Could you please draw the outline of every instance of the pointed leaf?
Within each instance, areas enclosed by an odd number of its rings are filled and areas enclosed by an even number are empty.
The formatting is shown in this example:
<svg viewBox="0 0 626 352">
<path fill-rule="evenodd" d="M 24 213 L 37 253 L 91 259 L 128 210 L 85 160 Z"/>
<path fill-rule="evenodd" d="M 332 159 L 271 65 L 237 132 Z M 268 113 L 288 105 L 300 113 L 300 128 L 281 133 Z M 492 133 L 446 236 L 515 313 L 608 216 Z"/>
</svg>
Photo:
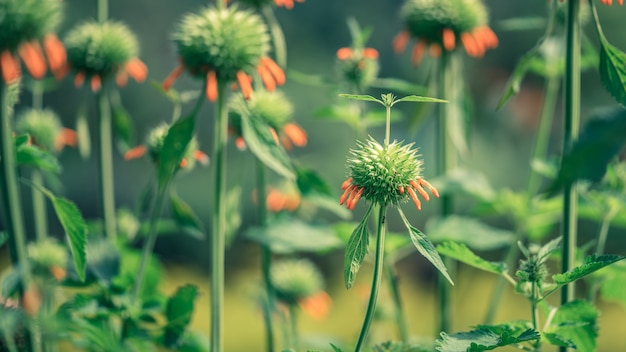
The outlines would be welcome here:
<svg viewBox="0 0 626 352">
<path fill-rule="evenodd" d="M 197 287 L 189 284 L 178 288 L 175 294 L 169 298 L 166 307 L 166 311 L 167 325 L 164 332 L 164 342 L 167 347 L 172 347 L 178 344 L 190 322 L 194 307 L 194 301 L 198 293 Z"/>
<path fill-rule="evenodd" d="M 560 342 L 567 342 L 575 346 L 578 351 L 596 351 L 597 325 L 598 311 L 589 302 L 577 300 L 565 304 L 558 308 L 545 332 L 557 335 Z M 548 340 L 552 343 L 554 341 Z"/>
<path fill-rule="evenodd" d="M 582 278 L 598 270 L 626 258 L 626 256 L 612 255 L 603 255 L 599 256 L 591 256 L 587 257 L 584 264 L 574 268 L 564 273 L 553 275 L 552 278 L 555 284 L 560 285 L 565 285 Z"/>
<path fill-rule="evenodd" d="M 174 192 L 170 192 L 170 203 L 173 215 L 178 226 L 182 228 L 185 232 L 194 237 L 201 239 L 205 237 L 205 230 L 203 225 L 191 207 Z"/>
<path fill-rule="evenodd" d="M 395 100 L 394 103 L 405 102 L 417 102 L 422 103 L 420 102 L 431 103 L 446 103 L 449 101 L 430 97 L 411 95 L 410 96 L 406 96 L 402 98 Z"/>
<path fill-rule="evenodd" d="M 129 114 L 125 108 L 121 105 L 114 105 L 114 103 L 112 107 L 113 119 L 113 124 L 118 142 L 117 144 L 120 151 L 123 153 L 129 150 L 134 143 L 134 129 L 133 122 Z"/>
<path fill-rule="evenodd" d="M 476 352 L 491 350 L 502 347 L 527 341 L 536 340 L 541 337 L 534 329 L 528 329 L 517 336 L 512 336 L 507 332 L 500 334 L 486 328 L 482 328 L 466 332 L 462 332 L 453 334 L 441 333 L 441 337 L 436 344 L 436 350 L 442 352 L 457 352 L 461 351 Z"/>
<path fill-rule="evenodd" d="M 340 348 L 331 343 L 330 344 L 331 348 L 332 346 L 333 352 L 343 352 Z"/>
<path fill-rule="evenodd" d="M 401 217 L 409 233 L 411 240 L 416 248 L 428 261 L 432 263 L 439 272 L 453 285 L 454 284 L 447 271 L 446 267 L 434 246 L 427 236 L 419 230 L 411 225 L 402 211 L 398 208 Z"/>
<path fill-rule="evenodd" d="M 599 69 L 601 80 L 606 89 L 616 100 L 616 101 L 622 105 L 626 105 L 626 54 L 609 43 L 604 35 L 599 31 L 600 45 L 601 43 Z"/>
<path fill-rule="evenodd" d="M 345 94 L 339 94 L 339 96 L 345 98 L 354 100 L 367 101 L 377 102 L 383 105 L 384 105 L 382 101 L 373 97 L 369 95 L 363 95 Z"/>
<path fill-rule="evenodd" d="M 344 279 L 347 290 L 351 288 L 362 263 L 369 250 L 369 235 L 367 227 L 367 221 L 374 206 L 373 203 L 352 233 L 346 247 L 344 259 Z"/>
<path fill-rule="evenodd" d="M 437 250 L 440 254 L 454 259 L 481 270 L 496 274 L 501 274 L 506 272 L 506 264 L 501 262 L 489 262 L 474 254 L 465 244 L 447 241 L 437 246 Z"/>
<path fill-rule="evenodd" d="M 242 134 L 247 146 L 254 155 L 269 168 L 288 179 L 295 179 L 295 172 L 289 157 L 281 146 L 277 144 L 270 130 L 270 126 L 262 120 L 247 113 L 240 113 L 241 120 Z"/>
<path fill-rule="evenodd" d="M 22 144 L 16 148 L 16 161 L 19 166 L 26 165 L 32 166 L 44 171 L 48 171 L 54 173 L 60 173 L 62 168 L 56 157 L 48 152 L 34 145 Z"/>
<path fill-rule="evenodd" d="M 520 89 L 521 83 L 527 72 L 533 60 L 538 53 L 538 49 L 542 43 L 540 42 L 532 49 L 523 56 L 519 61 L 510 77 L 505 91 L 503 95 L 499 101 L 496 109 L 498 110 L 502 108 L 510 98 L 514 96 L 518 93 Z"/>
<path fill-rule="evenodd" d="M 190 115 L 177 121 L 170 126 L 167 134 L 164 140 L 159 159 L 157 174 L 158 180 L 158 187 L 160 191 L 163 191 L 178 169 L 193 135 L 195 126 L 195 115 Z"/>
</svg>

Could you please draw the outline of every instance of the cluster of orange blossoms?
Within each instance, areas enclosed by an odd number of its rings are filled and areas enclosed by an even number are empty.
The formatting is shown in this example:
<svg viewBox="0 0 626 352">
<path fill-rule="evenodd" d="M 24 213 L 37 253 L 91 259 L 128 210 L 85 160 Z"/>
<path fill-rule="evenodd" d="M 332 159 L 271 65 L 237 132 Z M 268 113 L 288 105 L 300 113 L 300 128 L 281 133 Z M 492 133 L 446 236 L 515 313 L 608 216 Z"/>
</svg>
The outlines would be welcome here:
<svg viewBox="0 0 626 352">
<path fill-rule="evenodd" d="M 66 58 L 66 52 L 63 45 L 56 35 L 52 34 L 47 34 L 43 40 L 43 50 L 39 42 L 34 41 L 22 43 L 17 50 L 19 57 L 8 50 L 4 50 L 0 55 L 0 70 L 2 74 L 3 81 L 8 84 L 15 82 L 21 77 L 20 58 L 29 72 L 33 78 L 38 79 L 43 78 L 47 71 L 47 66 L 58 79 L 62 78 L 65 72 Z"/>
<path fill-rule="evenodd" d="M 410 181 L 408 187 L 399 186 L 397 190 L 399 194 L 403 194 L 407 192 L 418 210 L 421 210 L 421 202 L 417 196 L 416 191 L 423 197 L 425 201 L 429 201 L 430 197 L 423 187 L 426 187 L 435 197 L 439 198 L 439 194 L 436 188 L 423 178 Z M 344 192 L 340 198 L 340 205 L 346 204 L 346 209 L 353 210 L 365 191 L 365 187 L 359 187 L 353 183 L 353 178 L 349 177 L 341 186 L 341 188 Z"/>
</svg>

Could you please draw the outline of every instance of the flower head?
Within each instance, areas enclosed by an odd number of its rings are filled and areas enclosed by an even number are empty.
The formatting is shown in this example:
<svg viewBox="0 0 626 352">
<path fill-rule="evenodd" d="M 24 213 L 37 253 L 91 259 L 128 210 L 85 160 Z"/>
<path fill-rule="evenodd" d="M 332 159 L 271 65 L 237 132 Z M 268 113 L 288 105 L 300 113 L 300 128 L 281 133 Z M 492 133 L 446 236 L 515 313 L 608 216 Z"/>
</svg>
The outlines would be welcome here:
<svg viewBox="0 0 626 352">
<path fill-rule="evenodd" d="M 156 164 L 159 162 L 160 155 L 162 151 L 164 142 L 170 126 L 166 123 L 162 123 L 150 131 L 147 136 L 145 144 L 131 149 L 125 153 L 124 158 L 127 160 L 138 158 L 148 153 L 152 161 Z M 200 162 L 202 164 L 208 164 L 208 157 L 205 153 L 198 149 L 198 143 L 196 138 L 194 136 L 189 143 L 184 157 L 180 164 L 180 168 L 192 169 L 196 161 Z"/>
<path fill-rule="evenodd" d="M 613 2 L 613 0 L 600 0 L 602 4 L 609 6 L 612 6 Z M 617 2 L 621 7 L 624 3 L 624 0 L 617 0 Z M 564 0 L 560 0 L 562 1 Z"/>
<path fill-rule="evenodd" d="M 57 115 L 51 110 L 28 109 L 20 114 L 16 121 L 16 130 L 21 133 L 27 133 L 32 139 L 32 143 L 50 152 L 57 152 L 61 150 L 66 146 L 76 146 L 77 142 L 77 135 L 75 131 L 62 127 L 61 123 Z"/>
<path fill-rule="evenodd" d="M 4 83 L 13 83 L 22 76 L 18 56 L 19 56 L 30 74 L 36 79 L 41 79 L 45 74 L 48 66 L 55 76 L 60 77 L 66 58 L 66 53 L 62 44 L 53 32 L 61 21 L 62 3 L 58 0 L 5 0 L 0 3 L 0 69 Z"/>
<path fill-rule="evenodd" d="M 118 86 L 125 86 L 129 75 L 138 82 L 142 82 L 146 79 L 148 70 L 144 63 L 137 57 L 139 49 L 137 40 L 133 33 L 122 23 L 112 21 L 102 22 L 96 22 L 92 21 L 81 24 L 69 32 L 65 40 L 67 49 L 69 66 L 76 71 L 74 82 L 76 86 L 81 86 L 87 78 L 90 82 L 91 89 L 95 92 L 99 90 L 104 80 L 114 76 Z"/>
<path fill-rule="evenodd" d="M 364 143 L 358 141 L 358 148 L 351 151 L 351 156 L 347 161 L 350 177 L 343 183 L 341 188 L 344 192 L 340 199 L 340 204 L 346 204 L 347 209 L 354 209 L 359 199 L 363 197 L 369 201 L 384 206 L 396 206 L 411 198 L 418 210 L 421 209 L 421 203 L 417 196 L 417 192 L 428 202 L 429 197 L 424 187 L 437 197 L 439 196 L 437 190 L 422 177 L 422 168 L 423 162 L 419 157 L 416 149 L 412 149 L 413 143 L 405 145 L 395 141 L 384 147 L 371 137 Z"/>
<path fill-rule="evenodd" d="M 61 280 L 65 277 L 66 273 L 65 269 L 68 262 L 68 256 L 67 249 L 53 239 L 47 239 L 45 240 L 31 243 L 28 247 L 28 255 L 34 266 L 34 270 L 44 275 L 53 277 L 57 280 Z"/>
<path fill-rule="evenodd" d="M 281 6 L 286 8 L 287 9 L 292 9 L 294 6 L 295 1 L 303 4 L 304 0 L 253 0 L 240 0 L 242 3 L 257 7 L 262 7 L 271 4 L 272 2 L 277 6 L 281 7 Z"/>
<path fill-rule="evenodd" d="M 337 50 L 338 66 L 339 73 L 344 80 L 352 84 L 358 88 L 362 88 L 370 86 L 378 75 L 379 67 L 378 59 L 379 55 L 378 50 L 371 48 L 358 48 L 344 47 Z"/>
<path fill-rule="evenodd" d="M 251 74 L 256 70 L 269 91 L 273 91 L 277 85 L 284 85 L 285 75 L 281 68 L 271 59 L 267 56 L 269 51 L 269 37 L 267 27 L 259 16 L 249 11 L 239 10 L 235 7 L 220 9 L 209 7 L 197 13 L 192 13 L 185 16 L 174 33 L 173 37 L 180 59 L 180 66 L 173 71 L 163 82 L 164 89 L 168 90 L 177 78 L 186 70 L 193 76 L 204 79 L 206 83 L 206 94 L 209 101 L 217 101 L 218 91 L 218 82 L 225 84 L 236 81 L 239 85 L 245 98 L 249 99 L 252 94 Z"/>
<path fill-rule="evenodd" d="M 293 106 L 282 91 L 277 91 L 271 92 L 264 90 L 260 90 L 247 101 L 242 95 L 235 95 L 230 104 L 231 111 L 235 113 L 231 126 L 231 132 L 237 136 L 236 145 L 241 149 L 245 148 L 245 142 L 242 135 L 240 116 L 247 114 L 268 124 L 278 144 L 279 140 L 288 151 L 294 146 L 302 147 L 307 144 L 307 133 L 297 124 L 292 122 Z"/>
<path fill-rule="evenodd" d="M 488 17 L 486 8 L 481 0 L 407 0 L 401 10 L 401 16 L 405 29 L 396 36 L 393 42 L 394 50 L 398 52 L 403 52 L 411 38 L 417 39 L 412 54 L 412 63 L 417 65 L 428 47 L 431 56 L 438 57 L 442 50 L 453 51 L 460 44 L 464 47 L 468 55 L 475 57 L 482 57 L 487 49 L 496 47 L 498 43 L 497 37 L 487 24 Z"/>
<path fill-rule="evenodd" d="M 323 276 L 317 268 L 311 261 L 304 259 L 284 259 L 273 264 L 270 274 L 270 278 L 278 300 L 288 305 L 293 305 L 297 304 L 313 317 L 320 318 L 326 315 L 330 301 L 330 297 L 323 291 L 324 281 Z"/>
</svg>

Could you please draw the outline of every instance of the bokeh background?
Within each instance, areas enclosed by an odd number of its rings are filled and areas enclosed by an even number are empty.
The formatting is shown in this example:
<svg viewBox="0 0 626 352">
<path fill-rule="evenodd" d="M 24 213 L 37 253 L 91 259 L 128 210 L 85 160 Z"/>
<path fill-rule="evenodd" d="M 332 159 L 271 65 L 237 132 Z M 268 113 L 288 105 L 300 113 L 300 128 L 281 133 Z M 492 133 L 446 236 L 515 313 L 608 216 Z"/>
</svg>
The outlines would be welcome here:
<svg viewBox="0 0 626 352">
<path fill-rule="evenodd" d="M 513 31 L 504 24 L 506 20 L 521 17 L 545 18 L 547 7 L 546 1 L 485 0 L 490 13 L 490 23 L 500 40 L 500 46 L 481 59 L 465 59 L 466 77 L 474 107 L 471 125 L 471 153 L 460 164 L 485 174 L 496 187 L 524 188 L 529 172 L 528 161 L 541 107 L 543 78 L 530 75 L 524 81 L 521 92 L 498 112 L 495 107 L 508 78 L 518 59 L 537 42 L 544 28 Z M 423 82 L 424 71 L 410 64 L 409 52 L 399 56 L 392 51 L 391 41 L 401 27 L 398 17 L 401 0 L 307 0 L 291 10 L 276 9 L 276 14 L 285 34 L 288 52 L 288 75 L 292 71 L 332 78 L 335 74 L 336 50 L 351 43 L 346 18 L 353 17 L 364 27 L 374 28 L 367 44 L 380 52 L 380 77 L 401 78 L 418 84 Z M 283 89 L 295 106 L 295 118 L 309 133 L 309 146 L 293 152 L 299 162 L 315 170 L 337 189 L 345 177 L 344 164 L 348 149 L 355 145 L 355 134 L 347 125 L 314 117 L 316 111 L 336 100 L 335 92 L 302 83 L 289 78 Z M 182 15 L 206 5 L 207 1 L 110 0 L 109 17 L 127 23 L 140 40 L 140 57 L 150 68 L 148 81 L 160 82 L 177 64 L 175 51 L 169 35 Z M 263 342 L 261 313 L 254 299 L 259 282 L 258 251 L 255 245 L 239 237 L 227 251 L 226 351 L 256 351 Z M 327 279 L 327 289 L 334 301 L 330 316 L 321 321 L 302 316 L 300 328 L 305 336 L 319 336 L 323 341 L 352 340 L 357 336 L 367 299 L 358 286 L 370 284 L 370 269 L 367 265 L 360 273 L 354 290 L 346 291 L 342 282 L 343 250 L 338 250 L 323 257 L 308 256 L 320 266 Z M 199 297 L 192 327 L 208 333 L 208 295 L 209 243 L 183 235 L 173 235 L 159 238 L 155 251 L 163 261 L 166 281 L 163 288 L 168 294 L 181 284 L 189 282 L 198 284 L 203 295 Z M 399 262 L 401 285 L 411 335 L 431 338 L 436 335 L 436 306 L 432 267 L 416 253 Z M 98 218 L 99 212 L 96 159 L 83 160 L 77 150 L 67 150 L 62 154 L 64 195 L 77 203 L 86 218 Z M 481 323 L 494 278 L 461 266 L 453 289 L 456 331 Z M 132 82 L 122 91 L 122 101 L 135 123 L 138 145 L 150 128 L 170 119 L 172 106 L 149 82 L 142 84 Z M 132 207 L 144 186 L 154 176 L 148 160 L 124 161 L 119 152 L 115 159 L 116 200 L 118 205 Z M 434 177 L 435 130 L 432 116 L 428 117 L 415 133 L 408 133 L 408 120 L 415 112 L 411 106 L 399 106 L 404 119 L 392 124 L 392 138 L 414 140 L 424 156 L 426 177 Z M 626 310 L 617 304 L 601 303 L 599 351 L 626 351 Z M 210 195 L 210 167 L 179 175 L 178 192 L 196 211 L 204 223 L 208 225 Z M 237 151 L 231 143 L 229 153 L 229 184 L 244 184 L 242 232 L 255 221 L 250 194 L 253 182 L 254 161 L 248 154 Z M 86 88 L 76 89 L 69 78 L 61 82 L 58 89 L 44 95 L 44 104 L 58 112 L 67 127 L 75 126 L 79 101 L 90 98 Z M 582 74 L 582 115 L 584 121 L 596 110 L 617 105 L 602 87 L 596 69 Z M 608 38 L 617 48 L 626 49 L 626 8 L 601 6 L 599 13 Z M 65 0 L 66 16 L 59 33 L 61 37 L 76 24 L 96 16 L 96 0 Z M 528 319 L 529 303 L 509 289 L 496 320 Z M 210 154 L 212 130 L 212 108 L 206 103 L 197 118 L 197 134 L 201 149 Z M 411 221 L 421 229 L 438 208 L 436 202 L 430 202 L 420 213 L 410 212 Z M 626 254 L 622 232 L 612 228 L 607 246 L 613 253 Z M 551 140 L 551 153 L 559 153 L 561 136 L 561 114 L 558 108 Z M 175 84 L 178 90 L 200 89 L 200 82 L 184 77 Z M 582 222 L 581 243 L 597 232 L 597 224 Z M 392 327 L 382 325 L 374 330 L 374 336 L 383 340 L 394 334 Z M 18 110 L 29 105 L 30 94 L 24 91 Z M 95 114 L 91 103 L 88 116 L 91 126 L 95 126 Z M 371 129 L 370 133 L 380 140 L 383 129 Z M 588 24 L 586 30 L 593 42 L 598 40 Z M 61 233 L 60 225 L 52 223 L 53 232 Z M 494 259 L 501 258 L 499 252 L 485 254 Z M 392 222 L 389 227 L 399 231 L 402 227 Z M 462 213 L 467 211 L 461 203 L 457 209 Z M 357 208 L 355 219 L 364 210 Z M 327 213 L 327 221 L 337 220 Z M 24 209 L 30 209 L 27 196 Z M 381 306 L 387 304 L 383 295 Z M 7 259 L 5 250 L 0 258 Z"/>
</svg>

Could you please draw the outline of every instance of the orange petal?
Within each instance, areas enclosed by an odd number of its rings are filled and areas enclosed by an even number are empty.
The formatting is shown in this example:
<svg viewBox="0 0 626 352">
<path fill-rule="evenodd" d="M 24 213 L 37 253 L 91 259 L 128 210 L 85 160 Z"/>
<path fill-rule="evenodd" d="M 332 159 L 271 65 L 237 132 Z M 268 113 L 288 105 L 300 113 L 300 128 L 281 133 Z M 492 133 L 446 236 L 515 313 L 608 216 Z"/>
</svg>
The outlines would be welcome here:
<svg viewBox="0 0 626 352">
<path fill-rule="evenodd" d="M 207 73 L 206 92 L 207 97 L 209 101 L 214 102 L 217 100 L 218 94 L 218 83 L 216 73 L 216 72 L 212 70 Z"/>
<path fill-rule="evenodd" d="M 269 71 L 265 66 L 261 65 L 260 64 L 257 68 L 257 72 L 258 72 L 265 87 L 266 87 L 267 91 L 271 92 L 275 91 L 276 87 L 276 83 L 274 79 Z"/>
<path fill-rule="evenodd" d="M 140 145 L 138 146 L 133 148 L 127 151 L 124 155 L 124 159 L 126 160 L 130 160 L 142 157 L 147 151 L 147 147 L 144 145 Z"/>
<path fill-rule="evenodd" d="M 478 57 L 480 54 L 473 37 L 468 33 L 464 33 L 462 34 L 461 35 L 461 41 L 468 55 L 472 57 Z"/>
<path fill-rule="evenodd" d="M 237 137 L 235 140 L 235 144 L 238 149 L 241 150 L 245 150 L 246 148 L 246 144 L 244 139 L 242 138 L 244 137 Z"/>
<path fill-rule="evenodd" d="M 487 49 L 483 38 L 482 37 L 482 32 L 480 31 L 475 31 L 470 34 L 473 38 L 477 48 L 479 54 L 478 57 L 482 57 L 486 51 Z"/>
<path fill-rule="evenodd" d="M 140 83 L 144 81 L 147 77 L 148 69 L 144 63 L 138 58 L 134 58 L 127 62 L 125 66 L 125 71 L 135 80 Z"/>
<path fill-rule="evenodd" d="M 343 205 L 347 198 L 352 192 L 354 190 L 357 188 L 355 185 L 351 184 L 351 185 L 347 187 L 342 195 L 341 194 L 340 201 L 340 205 Z"/>
<path fill-rule="evenodd" d="M 439 198 L 440 195 L 439 194 L 438 190 L 427 181 L 423 178 L 419 180 L 418 181 L 419 184 L 424 186 L 429 189 L 432 194 L 436 197 Z"/>
<path fill-rule="evenodd" d="M 24 293 L 22 297 L 22 307 L 25 313 L 30 316 L 35 316 L 39 313 L 42 303 L 42 299 L 41 294 L 35 286 L 31 284 Z"/>
<path fill-rule="evenodd" d="M 301 299 L 298 303 L 300 307 L 304 312 L 310 316 L 315 319 L 321 319 L 325 318 L 330 310 L 330 306 L 332 301 L 329 295 L 325 291 L 321 291 L 317 293 L 305 298 Z"/>
<path fill-rule="evenodd" d="M 97 92 L 100 90 L 102 83 L 101 77 L 98 75 L 93 75 L 91 78 L 91 83 L 90 85 L 92 92 Z"/>
<path fill-rule="evenodd" d="M 179 166 L 181 169 L 186 167 L 188 164 L 188 160 L 185 158 L 183 158 L 180 163 Z"/>
<path fill-rule="evenodd" d="M 353 51 L 351 48 L 347 47 L 343 47 L 343 48 L 338 49 L 337 54 L 336 54 L 338 59 L 341 60 L 346 60 L 353 56 Z"/>
<path fill-rule="evenodd" d="M 66 62 L 60 69 L 52 72 L 55 79 L 60 80 L 64 77 L 69 73 L 70 69 L 69 65 Z"/>
<path fill-rule="evenodd" d="M 499 42 L 497 36 L 490 27 L 484 25 L 481 29 L 485 44 L 488 48 L 494 48 L 498 46 Z"/>
<path fill-rule="evenodd" d="M 438 58 L 441 56 L 441 52 L 442 50 L 440 45 L 436 43 L 434 43 L 430 45 L 429 50 L 429 54 L 434 58 Z"/>
<path fill-rule="evenodd" d="M 352 182 L 352 177 L 349 178 L 343 182 L 341 186 L 341 190 L 344 190 L 350 186 Z"/>
<path fill-rule="evenodd" d="M 84 83 L 85 77 L 85 73 L 84 71 L 80 71 L 76 73 L 74 80 L 74 84 L 77 88 L 82 86 Z"/>
<path fill-rule="evenodd" d="M 398 190 L 400 194 L 404 194 L 405 190 L 403 186 L 399 186 L 398 189 Z"/>
<path fill-rule="evenodd" d="M 209 159 L 208 155 L 200 150 L 195 150 L 193 154 L 194 159 L 196 160 L 203 165 L 207 165 L 209 163 Z"/>
<path fill-rule="evenodd" d="M 421 186 L 420 184 L 419 184 L 415 181 L 410 181 L 409 183 L 414 189 L 418 191 L 424 200 L 429 201 L 429 196 Z"/>
<path fill-rule="evenodd" d="M 420 210 L 421 210 L 421 203 L 412 187 L 408 187 L 407 190 L 412 200 L 415 204 L 417 209 Z"/>
<path fill-rule="evenodd" d="M 43 46 L 50 69 L 56 76 L 58 72 L 62 71 L 64 66 L 66 65 L 66 57 L 67 57 L 65 48 L 61 42 L 55 34 L 49 34 L 44 37 L 43 42 Z"/>
<path fill-rule="evenodd" d="M 118 87 L 125 87 L 128 81 L 128 73 L 125 71 L 121 71 L 117 73 L 115 80 Z"/>
<path fill-rule="evenodd" d="M 395 36 L 392 43 L 393 49 L 395 53 L 401 53 L 405 51 L 408 43 L 410 39 L 410 35 L 408 31 L 404 30 L 403 30 Z"/>
<path fill-rule="evenodd" d="M 363 56 L 367 58 L 373 59 L 377 59 L 379 57 L 379 53 L 376 49 L 370 48 L 365 48 L 363 51 Z"/>
<path fill-rule="evenodd" d="M 236 75 L 237 79 L 238 82 L 242 92 L 245 99 L 250 99 L 251 96 L 253 91 L 251 83 L 249 77 L 242 71 L 238 71 Z"/>
<path fill-rule="evenodd" d="M 283 135 L 281 137 L 281 143 L 286 151 L 291 151 L 293 148 L 293 144 L 291 141 L 287 136 Z"/>
<path fill-rule="evenodd" d="M 269 71 L 274 78 L 276 82 L 278 85 L 282 85 L 285 83 L 286 79 L 284 72 L 271 58 L 261 58 L 261 64 L 265 66 Z"/>
<path fill-rule="evenodd" d="M 54 144 L 56 150 L 61 150 L 64 146 L 68 146 L 75 147 L 78 141 L 78 137 L 77 132 L 73 130 L 68 128 L 62 128 L 58 135 L 56 136 Z"/>
<path fill-rule="evenodd" d="M 287 196 L 285 199 L 284 209 L 292 212 L 296 210 L 300 204 L 301 200 L 299 195 L 295 195 Z"/>
<path fill-rule="evenodd" d="M 283 128 L 284 133 L 286 134 L 293 143 L 295 145 L 299 147 L 304 147 L 307 143 L 307 135 L 305 131 L 301 127 L 294 123 L 287 123 Z"/>
<path fill-rule="evenodd" d="M 184 67 L 181 62 L 181 64 L 177 67 L 168 75 L 164 81 L 163 80 L 162 86 L 165 91 L 169 90 L 175 81 L 184 71 Z"/>
<path fill-rule="evenodd" d="M 285 198 L 278 190 L 272 190 L 268 193 L 266 201 L 266 205 L 269 211 L 273 212 L 277 212 L 282 210 L 285 204 L 286 199 Z"/>
<path fill-rule="evenodd" d="M 288 9 L 292 9 L 294 6 L 294 1 L 292 0 L 282 0 L 282 2 L 285 8 Z"/>
<path fill-rule="evenodd" d="M 453 30 L 448 28 L 444 28 L 442 33 L 443 47 L 448 51 L 452 51 L 455 47 L 455 35 Z"/>
<path fill-rule="evenodd" d="M 21 45 L 18 50 L 19 54 L 27 69 L 30 73 L 35 79 L 40 79 L 44 77 L 46 72 L 46 62 L 40 47 L 37 43 L 26 42 Z"/>
<path fill-rule="evenodd" d="M 349 210 L 353 210 L 355 207 L 358 201 L 364 192 L 364 188 L 360 188 L 356 194 L 352 199 L 348 201 L 347 206 L 347 207 Z"/>
<path fill-rule="evenodd" d="M 60 282 L 61 281 L 66 277 L 66 270 L 63 268 L 59 266 L 54 265 L 49 268 L 49 270 L 50 272 L 55 279 Z"/>
<path fill-rule="evenodd" d="M 423 40 L 418 40 L 415 44 L 412 51 L 411 62 L 414 66 L 418 65 L 420 63 L 424 53 L 426 46 L 426 42 L 422 41 Z"/>
<path fill-rule="evenodd" d="M 13 55 L 7 50 L 4 50 L 0 55 L 0 69 L 2 72 L 4 82 L 8 84 L 12 83 L 20 78 L 21 74 L 20 70 L 19 63 Z"/>
</svg>

